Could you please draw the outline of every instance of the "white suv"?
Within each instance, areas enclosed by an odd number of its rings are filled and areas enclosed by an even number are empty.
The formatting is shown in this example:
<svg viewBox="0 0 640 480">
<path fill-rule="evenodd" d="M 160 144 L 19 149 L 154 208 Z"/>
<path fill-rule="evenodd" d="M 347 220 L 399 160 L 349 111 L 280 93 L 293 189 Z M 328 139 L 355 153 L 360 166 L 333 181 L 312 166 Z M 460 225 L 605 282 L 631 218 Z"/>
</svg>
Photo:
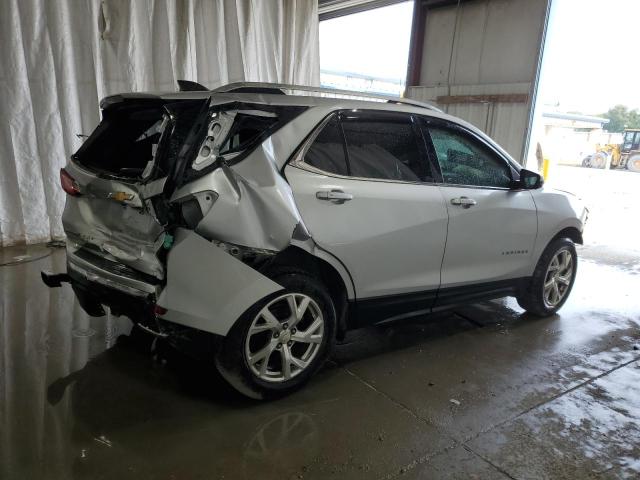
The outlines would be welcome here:
<svg viewBox="0 0 640 480">
<path fill-rule="evenodd" d="M 211 91 L 199 91 L 192 90 L 163 94 L 121 94 L 102 100 L 103 120 L 61 172 L 62 186 L 68 195 L 63 221 L 67 237 L 68 273 L 42 275 L 49 287 L 70 281 L 80 304 L 92 316 L 104 315 L 104 304 L 116 315 L 127 314 L 140 329 L 185 347 L 206 336 L 216 341 L 211 353 L 221 374 L 239 391 L 258 399 L 293 390 L 317 371 L 347 329 L 430 313 L 465 303 L 513 295 L 524 309 L 536 315 L 552 315 L 564 304 L 571 290 L 578 265 L 574 243 L 581 243 L 587 211 L 577 198 L 567 193 L 542 188 L 541 176 L 522 168 L 503 149 L 476 128 L 429 105 L 402 99 L 366 98 L 360 94 L 293 86 L 268 84 L 234 84 Z"/>
</svg>

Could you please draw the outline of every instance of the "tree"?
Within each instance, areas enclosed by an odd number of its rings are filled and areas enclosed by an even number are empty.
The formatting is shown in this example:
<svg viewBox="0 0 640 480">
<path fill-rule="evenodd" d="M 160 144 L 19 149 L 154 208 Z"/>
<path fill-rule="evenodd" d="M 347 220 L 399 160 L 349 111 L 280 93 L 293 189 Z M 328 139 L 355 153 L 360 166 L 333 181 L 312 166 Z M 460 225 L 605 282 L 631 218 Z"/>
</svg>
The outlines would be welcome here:
<svg viewBox="0 0 640 480">
<path fill-rule="evenodd" d="M 640 113 L 637 109 L 629 110 L 625 105 L 616 105 L 608 110 L 606 113 L 602 114 L 602 117 L 609 119 L 610 121 L 603 126 L 604 130 L 611 132 L 621 132 L 626 128 L 640 128 Z"/>
</svg>

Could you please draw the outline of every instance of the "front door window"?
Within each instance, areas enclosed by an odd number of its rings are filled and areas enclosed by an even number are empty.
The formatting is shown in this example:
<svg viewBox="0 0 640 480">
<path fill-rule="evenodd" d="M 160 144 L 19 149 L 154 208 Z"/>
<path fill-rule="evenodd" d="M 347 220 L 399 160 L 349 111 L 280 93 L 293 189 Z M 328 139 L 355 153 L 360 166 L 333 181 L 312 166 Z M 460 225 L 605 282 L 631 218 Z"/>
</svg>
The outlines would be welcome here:
<svg viewBox="0 0 640 480">
<path fill-rule="evenodd" d="M 444 184 L 488 187 L 509 188 L 511 181 L 510 167 L 487 148 L 464 133 L 456 130 L 437 127 L 428 127 L 434 149 L 441 168 Z"/>
</svg>

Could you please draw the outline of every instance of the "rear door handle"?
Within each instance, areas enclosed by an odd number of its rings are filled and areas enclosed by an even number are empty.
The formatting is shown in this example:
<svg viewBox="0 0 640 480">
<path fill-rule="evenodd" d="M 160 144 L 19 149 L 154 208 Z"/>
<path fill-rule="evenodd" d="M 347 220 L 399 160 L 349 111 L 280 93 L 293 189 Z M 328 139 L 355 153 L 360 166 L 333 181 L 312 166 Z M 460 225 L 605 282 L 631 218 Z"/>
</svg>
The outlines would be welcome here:
<svg viewBox="0 0 640 480">
<path fill-rule="evenodd" d="M 340 204 L 353 199 L 353 195 L 345 192 L 341 190 L 337 190 L 324 191 L 320 191 L 316 192 L 316 199 L 330 201 L 333 203 Z"/>
<path fill-rule="evenodd" d="M 476 205 L 477 203 L 474 199 L 466 197 L 467 196 L 464 196 L 460 197 L 451 199 L 451 204 L 454 205 L 461 206 L 464 208 L 469 208 L 472 206 Z"/>
</svg>

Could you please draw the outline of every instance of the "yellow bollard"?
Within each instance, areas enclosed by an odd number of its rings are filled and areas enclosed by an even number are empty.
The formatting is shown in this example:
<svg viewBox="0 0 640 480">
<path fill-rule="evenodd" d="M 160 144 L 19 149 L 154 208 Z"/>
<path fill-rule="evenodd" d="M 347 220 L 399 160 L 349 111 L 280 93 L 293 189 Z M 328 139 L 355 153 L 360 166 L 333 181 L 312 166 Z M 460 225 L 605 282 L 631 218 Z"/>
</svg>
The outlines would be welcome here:
<svg viewBox="0 0 640 480">
<path fill-rule="evenodd" d="M 548 178 L 549 164 L 550 162 L 548 158 L 544 158 L 543 161 L 543 172 L 542 172 L 544 181 L 545 180 L 546 182 Z"/>
</svg>

